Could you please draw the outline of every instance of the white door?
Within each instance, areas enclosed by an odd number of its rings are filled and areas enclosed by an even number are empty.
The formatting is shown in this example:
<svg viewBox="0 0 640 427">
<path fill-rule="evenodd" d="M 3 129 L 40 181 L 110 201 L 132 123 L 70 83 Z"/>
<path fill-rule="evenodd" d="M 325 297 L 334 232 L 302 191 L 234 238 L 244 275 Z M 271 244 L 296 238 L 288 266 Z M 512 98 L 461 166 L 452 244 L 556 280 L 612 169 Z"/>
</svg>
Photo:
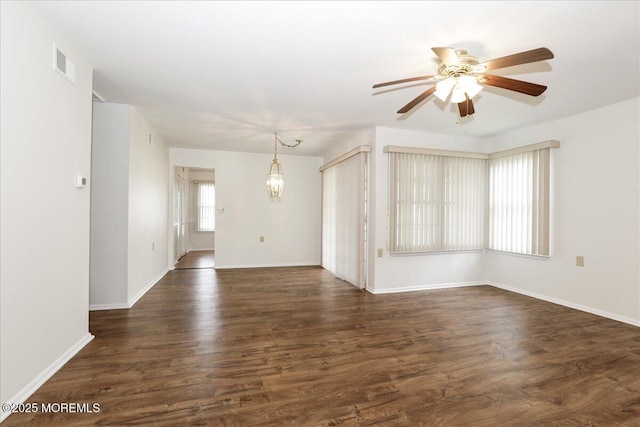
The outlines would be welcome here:
<svg viewBox="0 0 640 427">
<path fill-rule="evenodd" d="M 185 255 L 187 251 L 187 244 L 186 240 L 187 236 L 187 191 L 187 187 L 185 178 L 180 176 L 176 176 L 174 186 L 174 251 L 174 255 L 176 260 Z"/>
</svg>

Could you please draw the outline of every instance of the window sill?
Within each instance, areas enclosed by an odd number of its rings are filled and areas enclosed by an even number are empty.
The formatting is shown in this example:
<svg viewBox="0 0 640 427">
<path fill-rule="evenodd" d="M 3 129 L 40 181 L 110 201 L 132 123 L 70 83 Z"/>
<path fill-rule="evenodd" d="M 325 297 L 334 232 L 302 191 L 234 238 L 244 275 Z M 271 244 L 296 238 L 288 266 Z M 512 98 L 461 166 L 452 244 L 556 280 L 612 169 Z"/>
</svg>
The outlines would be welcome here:
<svg viewBox="0 0 640 427">
<path fill-rule="evenodd" d="M 434 255 L 459 254 L 470 253 L 480 253 L 484 251 L 484 249 L 470 249 L 468 250 L 447 250 L 435 251 L 413 252 L 389 252 L 390 256 L 413 256 Z"/>
<path fill-rule="evenodd" d="M 487 249 L 486 251 L 502 255 L 512 256 L 516 257 L 527 258 L 536 260 L 541 261 L 545 261 L 549 259 L 551 257 L 548 255 L 538 255 L 521 253 L 513 252 L 502 251 L 490 249 Z"/>
<path fill-rule="evenodd" d="M 389 252 L 389 255 L 393 257 L 419 256 L 432 255 L 460 254 L 469 253 L 480 253 L 489 252 L 497 254 L 532 259 L 540 261 L 545 261 L 549 259 L 550 255 L 538 255 L 510 252 L 488 249 L 472 249 L 470 250 L 460 250 L 438 251 L 410 252 Z"/>
</svg>

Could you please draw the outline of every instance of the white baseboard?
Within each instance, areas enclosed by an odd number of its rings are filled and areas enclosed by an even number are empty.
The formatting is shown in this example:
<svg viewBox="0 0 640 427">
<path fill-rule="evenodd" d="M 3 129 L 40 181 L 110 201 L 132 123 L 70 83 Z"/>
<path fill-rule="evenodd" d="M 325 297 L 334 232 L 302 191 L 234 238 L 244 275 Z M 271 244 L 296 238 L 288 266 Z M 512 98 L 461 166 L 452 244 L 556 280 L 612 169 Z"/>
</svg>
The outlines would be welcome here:
<svg viewBox="0 0 640 427">
<path fill-rule="evenodd" d="M 262 268 L 285 267 L 298 267 L 307 266 L 320 267 L 319 263 L 316 261 L 314 262 L 290 263 L 282 263 L 260 264 L 250 264 L 228 265 L 220 265 L 216 264 L 215 268 L 216 270 L 225 269 L 232 269 L 255 268 Z"/>
<path fill-rule="evenodd" d="M 168 273 L 169 269 L 165 269 L 162 273 L 150 282 L 140 291 L 136 294 L 133 298 L 129 299 L 127 303 L 120 303 L 98 304 L 89 304 L 89 310 L 92 311 L 108 310 L 123 309 L 129 309 L 134 306 L 135 303 L 159 281 Z"/>
<path fill-rule="evenodd" d="M 567 301 L 507 285 L 490 281 L 480 281 L 476 282 L 450 283 L 430 285 L 424 285 L 396 288 L 373 289 L 367 288 L 367 291 L 373 294 L 382 294 L 406 292 L 472 286 L 487 285 L 508 291 L 524 295 L 570 308 L 578 310 L 617 321 L 640 327 L 640 320 L 631 318 L 602 310 Z"/>
<path fill-rule="evenodd" d="M 448 283 L 441 284 L 419 285 L 405 287 L 393 288 L 374 289 L 366 288 L 367 291 L 373 294 L 384 294 L 395 293 L 408 292 L 428 290 L 441 289 L 473 286 L 486 285 L 489 283 L 485 281 L 476 281 L 472 282 L 468 282 Z"/>
<path fill-rule="evenodd" d="M 199 248 L 195 249 L 190 249 L 186 252 L 190 253 L 188 252 L 208 251 L 214 251 L 215 253 L 215 249 L 213 248 Z"/>
<path fill-rule="evenodd" d="M 29 397 L 60 369 L 67 362 L 81 350 L 86 345 L 95 338 L 91 333 L 87 333 L 77 342 L 30 382 L 22 389 L 7 401 L 3 402 L 11 405 L 24 403 Z M 8 412 L 0 411 L 0 422 L 4 421 L 12 412 Z"/>
<path fill-rule="evenodd" d="M 90 304 L 89 307 L 89 311 L 111 310 L 122 309 L 126 309 L 130 308 L 128 304 L 126 303 L 111 303 L 107 304 Z"/>
<path fill-rule="evenodd" d="M 133 307 L 137 301 L 168 273 L 168 269 L 165 269 L 164 271 L 150 282 L 132 298 L 128 300 L 128 304 L 129 308 Z"/>
<path fill-rule="evenodd" d="M 487 281 L 486 283 L 497 288 L 524 295 L 570 308 L 574 309 L 621 322 L 640 327 L 640 320 L 631 318 L 602 310 L 564 300 L 525 290 L 495 282 Z"/>
</svg>

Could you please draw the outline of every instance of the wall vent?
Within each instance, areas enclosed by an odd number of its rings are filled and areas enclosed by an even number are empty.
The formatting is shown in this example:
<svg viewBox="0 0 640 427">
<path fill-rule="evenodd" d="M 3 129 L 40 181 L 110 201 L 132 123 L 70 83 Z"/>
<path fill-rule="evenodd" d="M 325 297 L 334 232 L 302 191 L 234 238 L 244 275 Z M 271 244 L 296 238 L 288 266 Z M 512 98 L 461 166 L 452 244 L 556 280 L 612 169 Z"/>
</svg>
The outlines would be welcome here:
<svg viewBox="0 0 640 427">
<path fill-rule="evenodd" d="M 54 50 L 54 69 L 60 73 L 72 82 L 75 82 L 75 64 L 68 58 L 66 54 L 56 47 L 55 42 L 53 46 Z"/>
</svg>

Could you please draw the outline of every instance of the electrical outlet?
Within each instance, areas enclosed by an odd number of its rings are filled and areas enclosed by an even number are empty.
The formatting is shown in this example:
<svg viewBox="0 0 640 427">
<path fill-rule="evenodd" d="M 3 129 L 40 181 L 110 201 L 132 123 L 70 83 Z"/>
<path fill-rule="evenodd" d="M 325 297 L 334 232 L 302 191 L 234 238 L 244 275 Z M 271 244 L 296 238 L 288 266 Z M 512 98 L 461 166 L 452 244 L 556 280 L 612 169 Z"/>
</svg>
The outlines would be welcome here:
<svg viewBox="0 0 640 427">
<path fill-rule="evenodd" d="M 152 243 L 152 251 L 155 251 L 155 243 Z"/>
<path fill-rule="evenodd" d="M 264 243 L 264 236 L 260 236 L 259 239 L 260 243 Z"/>
<path fill-rule="evenodd" d="M 377 256 L 379 257 L 383 257 L 383 250 L 384 249 L 380 248 L 378 249 L 377 250 Z"/>
<path fill-rule="evenodd" d="M 576 266 L 583 267 L 584 267 L 584 257 L 582 256 L 576 256 Z"/>
</svg>

